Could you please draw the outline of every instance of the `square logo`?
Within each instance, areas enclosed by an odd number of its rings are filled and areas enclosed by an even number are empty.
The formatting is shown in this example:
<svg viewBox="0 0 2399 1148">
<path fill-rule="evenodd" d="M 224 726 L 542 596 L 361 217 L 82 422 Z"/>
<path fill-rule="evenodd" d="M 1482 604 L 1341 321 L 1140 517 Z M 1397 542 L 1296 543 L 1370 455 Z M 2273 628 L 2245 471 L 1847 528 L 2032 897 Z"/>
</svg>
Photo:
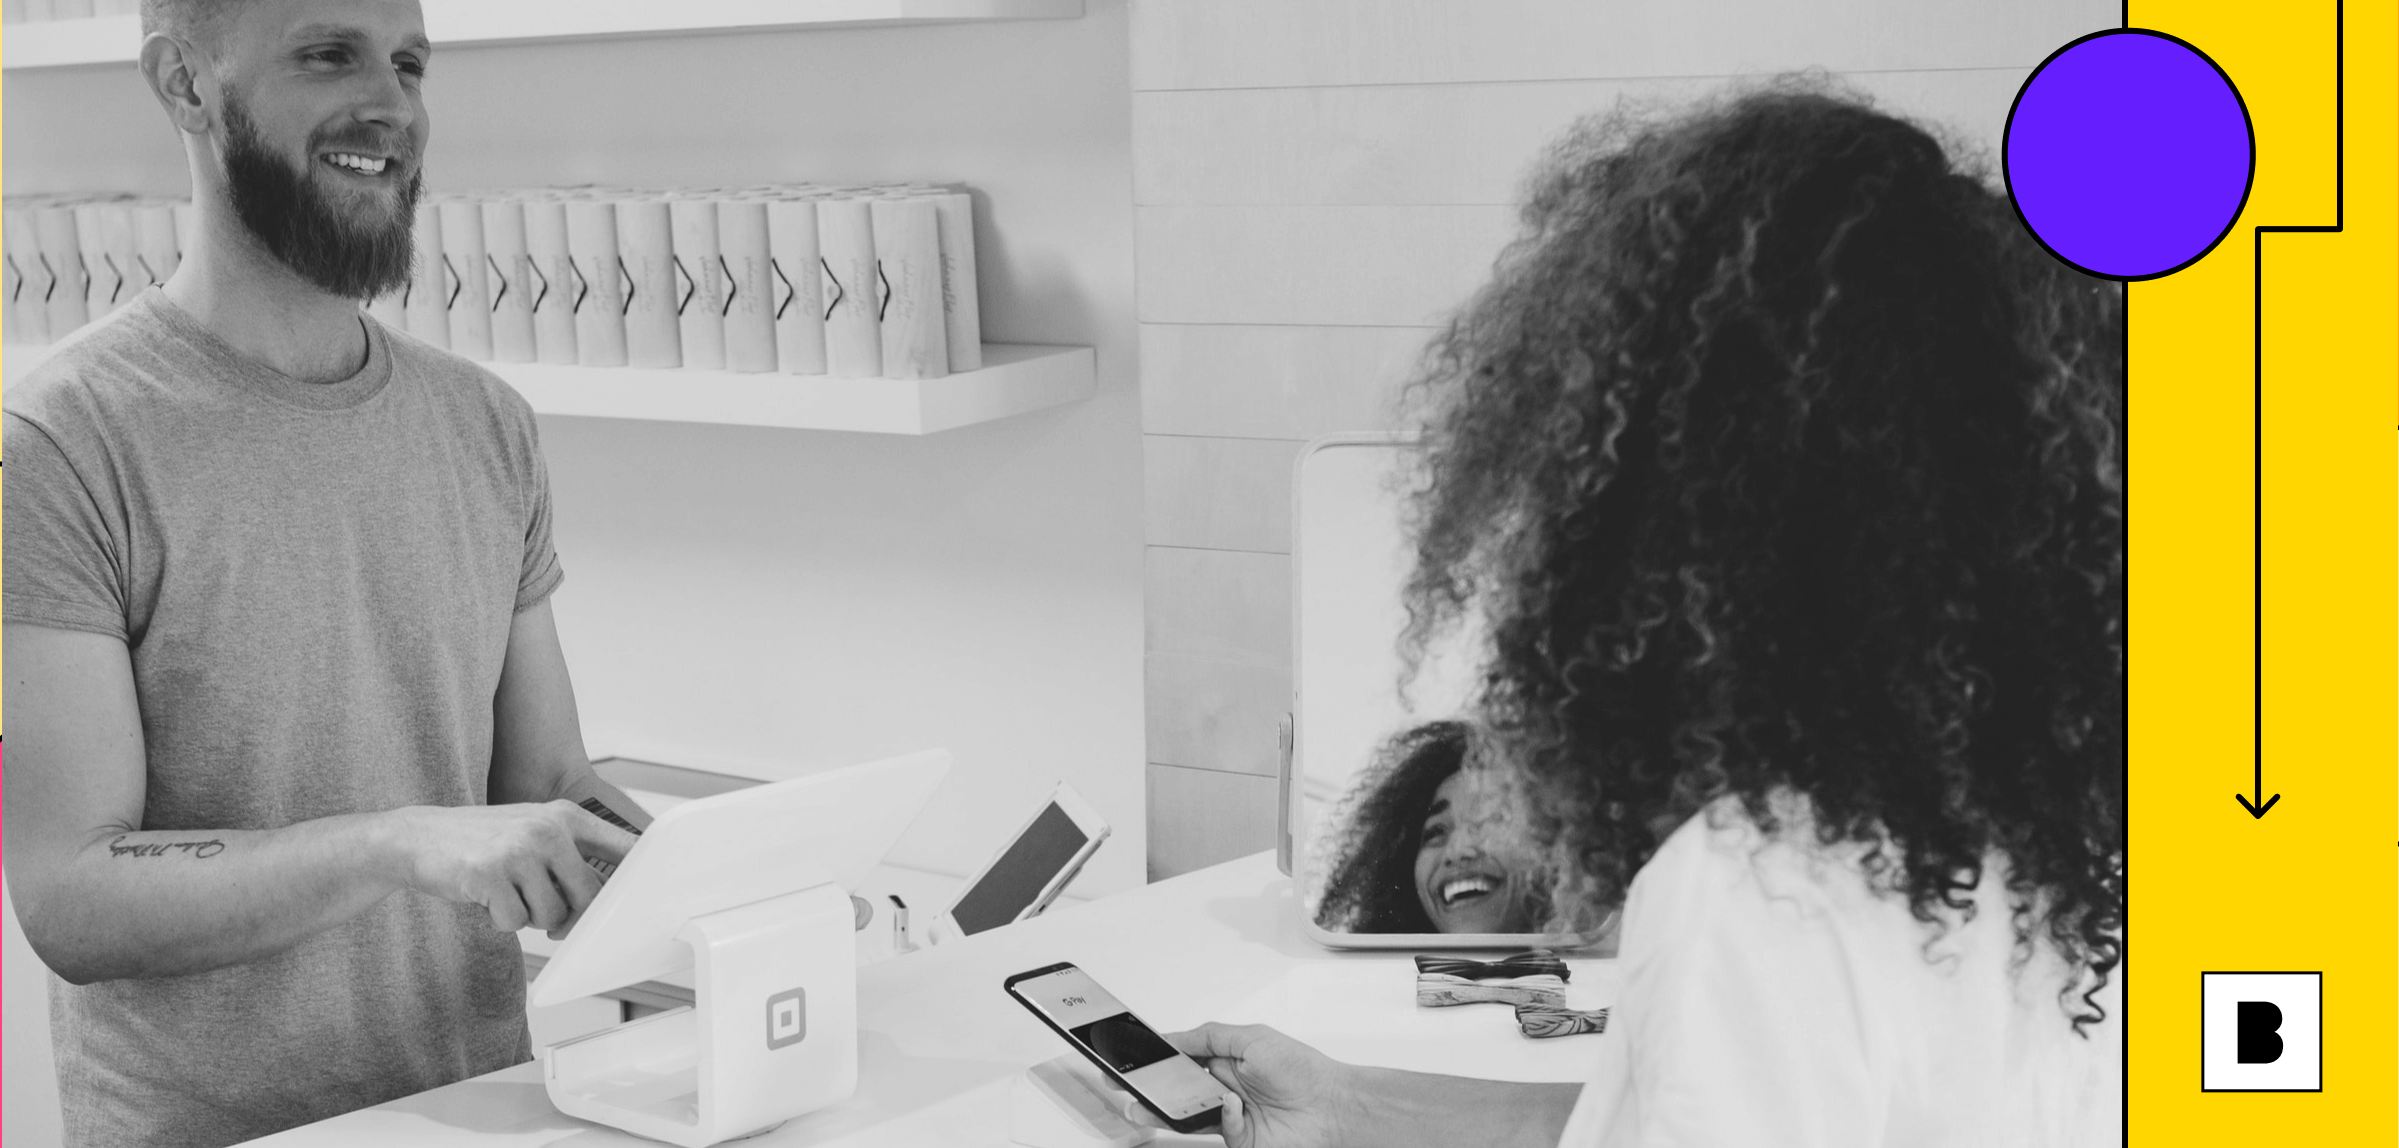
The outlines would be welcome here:
<svg viewBox="0 0 2399 1148">
<path fill-rule="evenodd" d="M 2206 972 L 2202 974 L 2202 1091 L 2322 1091 L 2322 974 L 2318 972 Z"/>
<path fill-rule="evenodd" d="M 770 996 L 767 1001 L 767 1047 L 772 1050 L 798 1043 L 806 1037 L 806 1017 L 805 990 L 800 987 Z"/>
</svg>

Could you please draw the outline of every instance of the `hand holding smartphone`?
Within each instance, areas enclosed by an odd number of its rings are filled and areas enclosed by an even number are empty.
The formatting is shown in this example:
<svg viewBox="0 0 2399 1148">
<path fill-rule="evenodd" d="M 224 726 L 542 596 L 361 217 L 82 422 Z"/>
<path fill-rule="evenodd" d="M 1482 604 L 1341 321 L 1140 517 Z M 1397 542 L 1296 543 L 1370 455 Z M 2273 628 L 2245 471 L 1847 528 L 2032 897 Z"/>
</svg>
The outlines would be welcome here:
<svg viewBox="0 0 2399 1148">
<path fill-rule="evenodd" d="M 1008 977 L 1004 989 L 1178 1134 L 1202 1131 L 1218 1124 L 1225 1087 L 1195 1060 L 1179 1052 L 1078 967 L 1063 962 Z"/>
</svg>

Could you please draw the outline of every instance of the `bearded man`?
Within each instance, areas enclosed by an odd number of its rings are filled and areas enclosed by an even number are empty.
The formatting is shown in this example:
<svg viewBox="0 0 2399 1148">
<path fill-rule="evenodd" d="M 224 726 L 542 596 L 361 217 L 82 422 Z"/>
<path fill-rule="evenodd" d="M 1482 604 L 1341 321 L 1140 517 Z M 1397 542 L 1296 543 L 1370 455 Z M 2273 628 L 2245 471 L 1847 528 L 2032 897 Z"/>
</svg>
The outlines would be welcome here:
<svg viewBox="0 0 2399 1148">
<path fill-rule="evenodd" d="M 52 1019 L 70 1145 L 226 1145 L 528 1060 L 519 928 L 562 930 L 599 890 L 593 861 L 618 861 L 633 838 L 578 806 L 594 799 L 643 825 L 648 819 L 590 770 L 547 597 L 560 582 L 545 471 L 528 405 L 487 371 L 378 326 L 360 303 L 406 281 L 428 124 L 422 95 L 431 54 L 417 0 L 144 0 L 140 72 L 184 140 L 200 223 L 172 280 L 64 344 L 9 398 L 4 670 L 20 749 L 6 775 L 6 867 L 28 940 L 52 971 Z"/>
</svg>

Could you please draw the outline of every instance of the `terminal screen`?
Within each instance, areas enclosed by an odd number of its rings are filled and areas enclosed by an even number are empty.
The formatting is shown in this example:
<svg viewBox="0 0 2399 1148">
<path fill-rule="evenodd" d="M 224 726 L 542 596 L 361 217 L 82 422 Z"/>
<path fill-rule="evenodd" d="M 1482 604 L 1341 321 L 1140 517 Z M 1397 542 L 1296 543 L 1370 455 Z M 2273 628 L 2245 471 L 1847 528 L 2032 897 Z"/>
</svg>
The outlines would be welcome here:
<svg viewBox="0 0 2399 1148">
<path fill-rule="evenodd" d="M 971 935 L 1012 922 L 1038 899 L 1052 880 L 1073 861 L 1089 839 L 1070 816 L 1056 804 L 1051 802 L 952 909 L 952 918 L 963 934 Z"/>
</svg>

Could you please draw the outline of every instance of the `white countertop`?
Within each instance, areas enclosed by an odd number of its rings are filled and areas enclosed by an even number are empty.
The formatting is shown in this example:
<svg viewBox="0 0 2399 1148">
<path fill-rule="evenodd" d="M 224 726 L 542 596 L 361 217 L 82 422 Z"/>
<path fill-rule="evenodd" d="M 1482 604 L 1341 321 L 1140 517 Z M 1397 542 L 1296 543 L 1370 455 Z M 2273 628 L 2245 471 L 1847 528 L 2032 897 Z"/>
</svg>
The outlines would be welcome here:
<svg viewBox="0 0 2399 1148">
<path fill-rule="evenodd" d="M 1008 1085 L 1023 1069 L 1068 1049 L 1000 989 L 1005 976 L 1062 960 L 1078 963 L 1162 1032 L 1213 1020 L 1272 1024 L 1343 1060 L 1430 1071 L 1526 1081 L 1585 1080 L 1607 1034 L 1534 1041 L 1519 1035 L 1510 1010 L 1494 1004 L 1423 1010 L 1414 1005 L 1414 968 L 1406 954 L 1328 952 L 1301 934 L 1288 880 L 1266 852 L 1086 904 L 1058 907 L 1040 918 L 859 969 L 860 1086 L 851 1099 L 741 1143 L 746 1146 L 1007 1146 Z M 263 1148 L 467 1148 L 593 1148 L 654 1143 L 562 1115 L 549 1103 L 535 1062 L 251 1142 Z M 1587 1010 L 1613 1002 L 1614 961 L 1572 961 L 1569 1005 Z M 1167 1136 L 1161 1145 L 1219 1143 L 1214 1137 Z"/>
</svg>

